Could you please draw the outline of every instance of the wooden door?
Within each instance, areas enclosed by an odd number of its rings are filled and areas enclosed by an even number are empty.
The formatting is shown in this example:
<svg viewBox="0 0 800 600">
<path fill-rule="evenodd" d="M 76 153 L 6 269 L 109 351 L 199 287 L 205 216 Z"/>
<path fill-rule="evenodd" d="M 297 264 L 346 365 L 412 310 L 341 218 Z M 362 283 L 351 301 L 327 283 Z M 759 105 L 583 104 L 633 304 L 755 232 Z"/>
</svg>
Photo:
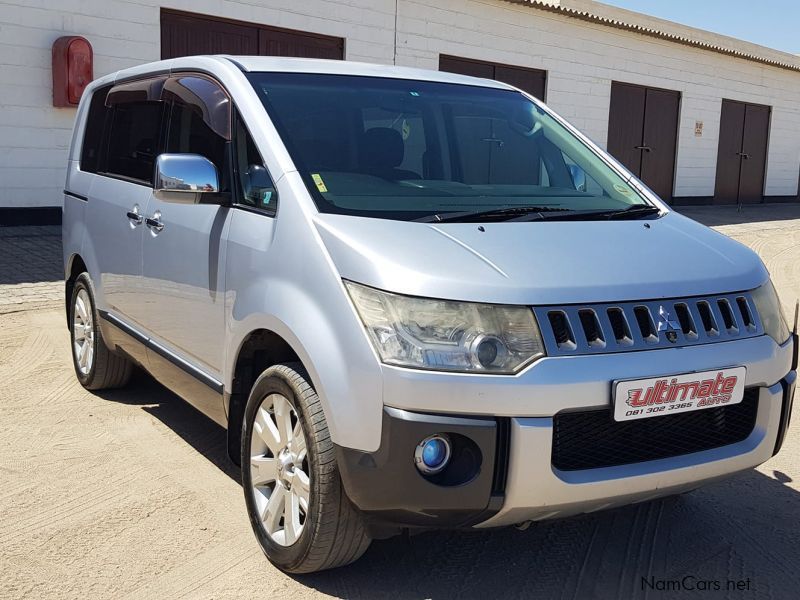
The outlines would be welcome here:
<svg viewBox="0 0 800 600">
<path fill-rule="evenodd" d="M 763 197 L 770 115 L 769 107 L 759 105 L 747 104 L 745 111 L 745 118 L 743 130 L 742 157 L 742 163 L 739 188 L 739 200 L 743 203 L 759 203 L 763 201 Z"/>
<path fill-rule="evenodd" d="M 341 38 L 250 23 L 234 21 L 161 9 L 161 53 L 162 59 L 201 54 L 261 55 L 268 56 L 289 56 L 313 58 L 344 59 L 344 40 Z"/>
<path fill-rule="evenodd" d="M 741 165 L 741 154 L 746 104 L 723 99 L 722 104 L 716 173 L 716 177 L 714 201 L 715 204 L 734 204 L 738 202 L 739 184 Z"/>
<path fill-rule="evenodd" d="M 440 55 L 440 71 L 500 81 L 512 85 L 529 93 L 540 100 L 544 100 L 546 84 L 546 71 L 528 68 L 512 66 L 476 60 L 444 55 Z"/>
<path fill-rule="evenodd" d="M 608 151 L 629 170 L 646 184 L 663 200 L 668 201 L 672 199 L 676 155 L 680 93 L 676 91 L 653 88 L 618 82 L 612 82 L 611 98 L 609 118 Z"/>
<path fill-rule="evenodd" d="M 495 72 L 494 79 L 511 85 L 527 92 L 538 99 L 543 100 L 545 96 L 546 72 L 541 70 L 530 69 L 500 65 L 495 65 Z"/>
<path fill-rule="evenodd" d="M 763 194 L 770 116 L 770 107 L 723 99 L 722 103 L 714 201 L 717 204 L 754 203 L 763 202 Z"/>
<path fill-rule="evenodd" d="M 643 137 L 646 95 L 646 88 L 639 86 L 612 82 L 607 150 L 628 169 L 637 176 L 641 175 L 642 152 L 641 148 Z"/>
<path fill-rule="evenodd" d="M 344 39 L 273 28 L 261 28 L 259 32 L 259 54 L 265 56 L 278 56 L 316 58 L 343 60 L 344 56 Z"/>
<path fill-rule="evenodd" d="M 161 55 L 162 59 L 201 54 L 217 54 L 254 55 L 258 54 L 258 29 L 252 26 L 226 22 L 180 13 L 161 11 Z"/>
<path fill-rule="evenodd" d="M 648 89 L 646 95 L 642 158 L 640 178 L 663 200 L 668 201 L 672 200 L 674 178 L 680 96 L 678 92 L 656 89 Z"/>
</svg>

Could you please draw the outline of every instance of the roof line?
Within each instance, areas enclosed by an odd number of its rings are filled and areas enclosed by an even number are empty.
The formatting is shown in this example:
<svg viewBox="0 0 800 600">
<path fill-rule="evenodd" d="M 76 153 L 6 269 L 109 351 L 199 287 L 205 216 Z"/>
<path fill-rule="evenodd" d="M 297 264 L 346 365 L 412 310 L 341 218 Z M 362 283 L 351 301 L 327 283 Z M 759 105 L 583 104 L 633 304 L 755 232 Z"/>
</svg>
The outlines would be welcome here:
<svg viewBox="0 0 800 600">
<path fill-rule="evenodd" d="M 721 46 L 656 29 L 601 16 L 590 12 L 563 6 L 551 4 L 542 0 L 504 0 L 511 3 L 526 5 L 538 9 L 586 21 L 637 33 L 644 35 L 714 52 L 796 72 L 800 72 L 800 65 L 792 64 Z"/>
</svg>

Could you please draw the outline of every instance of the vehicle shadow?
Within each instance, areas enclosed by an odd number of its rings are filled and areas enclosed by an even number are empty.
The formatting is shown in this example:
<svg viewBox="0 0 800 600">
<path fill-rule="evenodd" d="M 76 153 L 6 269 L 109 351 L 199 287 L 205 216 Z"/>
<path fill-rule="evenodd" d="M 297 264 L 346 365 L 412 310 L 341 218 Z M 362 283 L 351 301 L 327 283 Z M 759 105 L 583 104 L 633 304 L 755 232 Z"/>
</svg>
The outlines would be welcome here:
<svg viewBox="0 0 800 600">
<path fill-rule="evenodd" d="M 239 469 L 228 459 L 226 430 L 191 406 L 155 380 L 141 369 L 137 369 L 128 385 L 123 389 L 94 392 L 100 397 L 113 402 L 137 406 L 163 423 L 208 460 L 237 483 L 240 483 Z"/>
<path fill-rule="evenodd" d="M 800 220 L 800 203 L 774 203 L 770 204 L 762 204 L 744 205 L 739 212 L 736 206 L 674 206 L 674 210 L 709 227 L 754 223 L 793 220 Z"/>
<path fill-rule="evenodd" d="M 353 565 L 330 571 L 294 577 L 300 583 L 323 593 L 342 598 L 580 598 L 728 597 L 750 595 L 773 598 L 793 597 L 800 586 L 800 528 L 796 522 L 800 509 L 799 483 L 786 473 L 768 468 L 761 471 L 751 470 L 684 495 L 618 509 L 555 521 L 535 523 L 523 531 L 514 528 L 480 531 L 438 531 L 374 541 L 365 555 Z M 171 429 L 233 480 L 239 482 L 238 470 L 227 458 L 225 431 L 142 372 L 138 374 L 126 389 L 100 393 L 107 400 L 140 406 Z M 788 441 L 800 434 L 800 419 L 796 419 Z"/>
</svg>

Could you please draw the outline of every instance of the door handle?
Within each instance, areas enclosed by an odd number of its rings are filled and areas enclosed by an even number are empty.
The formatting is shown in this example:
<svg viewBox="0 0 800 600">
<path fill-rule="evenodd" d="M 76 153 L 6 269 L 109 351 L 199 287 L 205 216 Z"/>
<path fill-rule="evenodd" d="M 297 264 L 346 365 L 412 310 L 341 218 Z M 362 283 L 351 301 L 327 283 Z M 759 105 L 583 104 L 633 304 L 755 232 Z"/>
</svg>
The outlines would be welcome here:
<svg viewBox="0 0 800 600">
<path fill-rule="evenodd" d="M 131 221 L 133 225 L 139 225 L 142 223 L 143 219 L 142 215 L 139 212 L 139 208 L 136 204 L 131 211 L 126 212 L 127 218 Z"/>
<path fill-rule="evenodd" d="M 750 155 L 747 153 L 741 152 L 737 152 L 737 156 L 738 154 L 741 158 L 746 160 L 750 158 Z"/>
<path fill-rule="evenodd" d="M 145 223 L 148 227 L 157 232 L 161 232 L 164 228 L 164 224 L 160 221 L 160 213 L 155 213 L 152 218 L 150 217 L 145 218 Z"/>
<path fill-rule="evenodd" d="M 642 150 L 646 152 L 651 152 L 651 147 L 644 145 L 639 145 L 641 146 L 636 146 L 633 148 L 640 150 Z"/>
</svg>

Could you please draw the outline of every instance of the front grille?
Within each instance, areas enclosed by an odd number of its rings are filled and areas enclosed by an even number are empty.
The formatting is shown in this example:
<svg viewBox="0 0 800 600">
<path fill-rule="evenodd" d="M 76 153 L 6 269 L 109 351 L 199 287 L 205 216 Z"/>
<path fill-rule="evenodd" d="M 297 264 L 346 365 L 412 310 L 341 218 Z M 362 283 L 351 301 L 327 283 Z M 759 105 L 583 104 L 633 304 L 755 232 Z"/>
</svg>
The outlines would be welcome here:
<svg viewBox="0 0 800 600">
<path fill-rule="evenodd" d="M 684 455 L 720 447 L 742 441 L 749 436 L 756 423 L 759 388 L 749 388 L 745 392 L 743 401 L 739 404 L 616 423 L 611 409 L 561 413 L 554 417 L 552 463 L 555 468 L 564 471 L 581 470 L 630 464 Z"/>
<path fill-rule="evenodd" d="M 753 337 L 764 334 L 749 291 L 732 294 L 665 300 L 583 305 L 545 306 L 534 308 L 548 355 L 561 356 L 642 350 L 693 345 Z"/>
</svg>

